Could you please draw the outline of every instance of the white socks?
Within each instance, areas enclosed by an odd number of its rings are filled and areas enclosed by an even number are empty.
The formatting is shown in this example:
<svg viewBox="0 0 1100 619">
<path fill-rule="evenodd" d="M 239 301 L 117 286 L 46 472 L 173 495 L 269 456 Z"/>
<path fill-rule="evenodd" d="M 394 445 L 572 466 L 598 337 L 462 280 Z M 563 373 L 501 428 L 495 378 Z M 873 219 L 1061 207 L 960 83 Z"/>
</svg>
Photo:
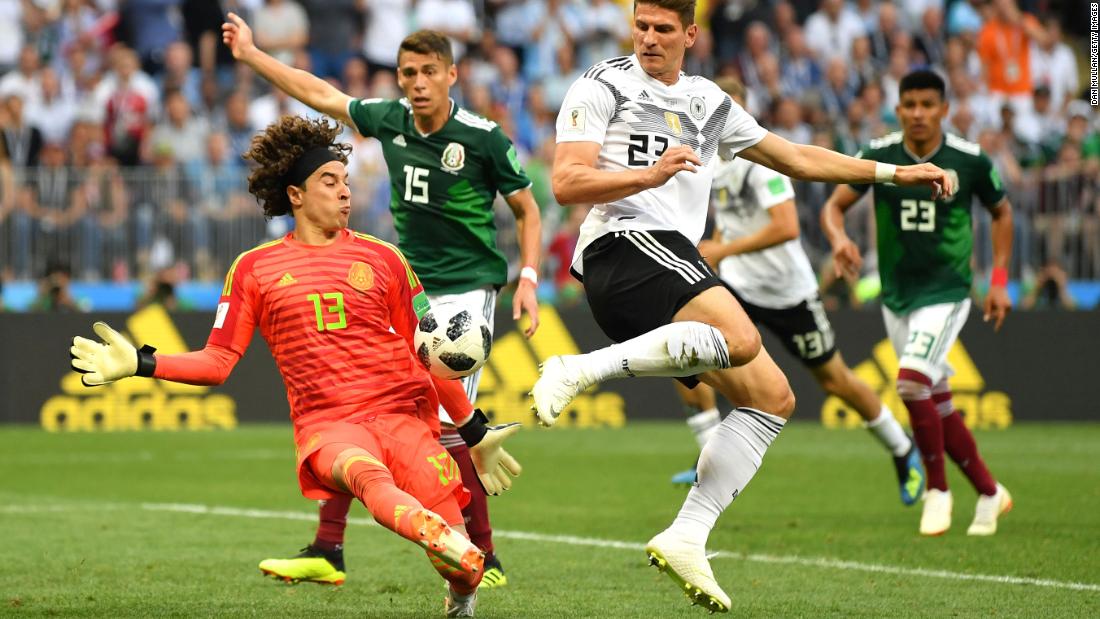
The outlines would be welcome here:
<svg viewBox="0 0 1100 619">
<path fill-rule="evenodd" d="M 865 424 L 876 439 L 896 457 L 901 457 L 908 453 L 912 445 L 911 441 L 893 415 L 891 410 L 883 404 L 880 415 L 875 419 Z"/>
<path fill-rule="evenodd" d="M 585 386 L 615 378 L 645 376 L 680 377 L 691 376 L 712 370 L 730 367 L 728 348 L 720 331 L 704 323 L 687 321 L 668 324 L 621 343 L 612 345 L 586 354 L 568 357 L 568 362 L 576 365 L 582 375 L 582 381 Z"/>
<path fill-rule="evenodd" d="M 786 419 L 745 407 L 733 410 L 717 427 L 712 438 L 701 451 L 698 467 L 698 479 L 669 530 L 675 530 L 690 540 L 704 544 L 719 515 L 745 488 L 760 466 L 764 454 L 785 424 Z"/>
<path fill-rule="evenodd" d="M 687 418 L 687 423 L 692 431 L 697 442 L 700 448 L 704 447 L 721 422 L 720 414 L 717 408 L 711 408 L 705 411 L 695 413 Z"/>
</svg>

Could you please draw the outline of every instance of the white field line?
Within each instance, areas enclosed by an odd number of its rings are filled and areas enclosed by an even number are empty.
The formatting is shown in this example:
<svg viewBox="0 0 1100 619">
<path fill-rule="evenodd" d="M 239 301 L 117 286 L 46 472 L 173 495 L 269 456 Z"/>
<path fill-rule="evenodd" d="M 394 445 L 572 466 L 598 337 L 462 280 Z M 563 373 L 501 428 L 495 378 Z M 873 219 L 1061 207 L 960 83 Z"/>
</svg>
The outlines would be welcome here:
<svg viewBox="0 0 1100 619">
<path fill-rule="evenodd" d="M 1034 586 L 1079 591 L 1100 592 L 1100 584 L 1001 575 L 979 574 L 922 568 L 911 568 L 843 560 L 824 557 L 806 557 L 795 555 L 775 555 L 718 551 L 708 556 L 712 558 L 729 559 L 761 563 L 795 565 L 833 570 L 852 571 L 1000 584 Z M 141 503 L 140 508 L 147 511 L 183 513 L 216 516 L 303 521 L 314 522 L 317 517 L 315 512 L 286 511 L 254 509 L 179 503 Z M 608 539 L 494 529 L 493 535 L 500 538 L 595 548 L 604 548 L 644 552 L 644 544 Z M 68 504 L 18 505 L 0 506 L 0 513 L 22 514 L 88 510 L 107 510 L 130 509 L 132 505 L 113 503 L 93 503 L 80 506 Z M 371 518 L 348 518 L 349 524 L 364 526 L 378 526 Z"/>
</svg>

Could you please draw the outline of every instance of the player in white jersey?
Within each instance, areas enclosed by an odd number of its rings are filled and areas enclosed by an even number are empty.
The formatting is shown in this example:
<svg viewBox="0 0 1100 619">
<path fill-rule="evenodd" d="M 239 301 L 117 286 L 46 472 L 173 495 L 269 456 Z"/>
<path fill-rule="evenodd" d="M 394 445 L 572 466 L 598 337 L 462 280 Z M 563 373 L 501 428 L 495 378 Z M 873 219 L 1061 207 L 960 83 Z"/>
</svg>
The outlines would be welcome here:
<svg viewBox="0 0 1100 619">
<path fill-rule="evenodd" d="M 700 455 L 699 478 L 672 525 L 646 544 L 651 563 L 666 571 L 691 600 L 713 611 L 729 611 L 730 599 L 715 580 L 703 548 L 719 515 L 743 490 L 760 465 L 764 453 L 794 410 L 794 397 L 785 377 L 761 345 L 758 331 L 695 248 L 701 237 L 715 162 L 738 154 L 796 178 L 833 182 L 892 182 L 902 185 L 932 185 L 934 192 L 954 192 L 954 179 L 935 165 L 891 166 L 853 158 L 812 146 L 794 144 L 764 130 L 710 80 L 681 74 L 685 49 L 696 42 L 695 0 L 635 0 L 633 24 L 634 56 L 599 63 L 573 84 L 559 113 L 552 185 L 559 204 L 594 204 L 581 232 L 572 269 L 581 277 L 594 318 L 608 336 L 621 343 L 582 355 L 549 357 L 532 391 L 536 415 L 543 425 L 551 425 L 576 395 L 590 385 L 614 377 L 671 376 L 693 384 L 701 379 L 741 406 L 726 417 Z"/>
<path fill-rule="evenodd" d="M 717 266 L 719 274 L 751 320 L 775 334 L 786 349 L 803 363 L 826 392 L 841 399 L 862 417 L 872 434 L 892 455 L 902 503 L 910 506 L 918 500 L 924 485 L 924 473 L 918 449 L 874 391 L 853 373 L 835 347 L 835 337 L 819 297 L 817 279 L 799 239 L 799 226 L 793 186 L 785 175 L 747 160 L 739 158 L 717 163 L 712 194 L 716 225 L 713 239 L 702 240 L 698 249 L 711 266 Z M 703 384 L 690 391 L 677 385 L 687 407 L 696 411 L 688 421 L 702 447 L 721 421 L 712 388 Z M 745 89 L 735 78 L 720 79 L 719 85 L 738 105 L 744 105 Z M 674 482 L 694 483 L 697 472 L 693 469 L 674 476 Z"/>
</svg>

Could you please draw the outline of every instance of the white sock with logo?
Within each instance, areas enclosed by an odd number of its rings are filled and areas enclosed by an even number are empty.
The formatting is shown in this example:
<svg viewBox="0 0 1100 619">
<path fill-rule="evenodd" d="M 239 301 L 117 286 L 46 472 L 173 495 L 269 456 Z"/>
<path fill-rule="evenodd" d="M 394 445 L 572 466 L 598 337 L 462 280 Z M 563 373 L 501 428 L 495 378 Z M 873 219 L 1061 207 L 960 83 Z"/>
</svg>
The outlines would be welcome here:
<svg viewBox="0 0 1100 619">
<path fill-rule="evenodd" d="M 613 378 L 646 376 L 681 377 L 691 376 L 712 370 L 730 367 L 728 348 L 720 330 L 704 323 L 687 321 L 668 324 L 621 343 L 581 355 L 565 357 L 566 364 L 575 365 L 581 374 L 581 382 L 586 386 Z"/>
<path fill-rule="evenodd" d="M 893 415 L 891 410 L 883 404 L 879 417 L 865 424 L 875 438 L 896 457 L 901 457 L 908 453 L 913 443 Z"/>
<path fill-rule="evenodd" d="M 786 423 L 785 419 L 753 409 L 741 407 L 734 410 L 716 428 L 713 437 L 702 450 L 697 470 L 698 477 L 695 485 L 690 491 L 680 511 L 669 529 L 677 532 L 693 542 L 704 544 L 718 517 L 745 488 L 760 467 L 764 454 Z"/>
<path fill-rule="evenodd" d="M 687 424 L 691 429 L 700 448 L 705 446 L 721 422 L 721 417 L 717 408 L 711 408 L 705 411 L 695 413 L 687 418 Z"/>
</svg>

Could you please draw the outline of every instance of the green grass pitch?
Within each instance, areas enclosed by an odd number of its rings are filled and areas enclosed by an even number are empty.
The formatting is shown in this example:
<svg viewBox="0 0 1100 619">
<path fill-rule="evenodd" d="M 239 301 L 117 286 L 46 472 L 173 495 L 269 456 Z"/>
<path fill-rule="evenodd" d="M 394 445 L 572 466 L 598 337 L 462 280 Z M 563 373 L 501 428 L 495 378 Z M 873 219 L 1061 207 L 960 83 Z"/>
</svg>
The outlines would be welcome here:
<svg viewBox="0 0 1100 619">
<path fill-rule="evenodd" d="M 354 506 L 346 551 L 350 578 L 343 587 L 289 586 L 261 577 L 256 565 L 264 557 L 290 555 L 312 539 L 315 505 L 299 497 L 288 425 L 199 433 L 52 434 L 29 428 L 0 429 L 0 522 L 4 531 L 0 567 L 0 616 L 115 617 L 440 617 L 444 588 L 419 549 L 369 522 L 363 506 Z M 954 526 L 943 538 L 923 539 L 916 534 L 920 508 L 900 506 L 888 456 L 862 431 L 827 431 L 813 424 L 793 424 L 783 432 L 753 483 L 721 520 L 710 540 L 716 577 L 732 596 L 737 617 L 1098 617 L 1100 607 L 1100 425 L 1018 425 L 1006 431 L 976 434 L 990 468 L 1013 493 L 1017 504 L 993 538 L 969 538 L 964 533 L 974 510 L 974 492 L 952 466 L 949 479 L 955 494 Z M 524 430 L 510 446 L 526 468 L 513 491 L 491 501 L 497 548 L 512 584 L 480 594 L 480 617 L 702 617 L 663 575 L 646 566 L 641 545 L 670 522 L 686 492 L 666 480 L 694 459 L 694 443 L 682 423 L 634 424 L 623 430 Z"/>
</svg>

